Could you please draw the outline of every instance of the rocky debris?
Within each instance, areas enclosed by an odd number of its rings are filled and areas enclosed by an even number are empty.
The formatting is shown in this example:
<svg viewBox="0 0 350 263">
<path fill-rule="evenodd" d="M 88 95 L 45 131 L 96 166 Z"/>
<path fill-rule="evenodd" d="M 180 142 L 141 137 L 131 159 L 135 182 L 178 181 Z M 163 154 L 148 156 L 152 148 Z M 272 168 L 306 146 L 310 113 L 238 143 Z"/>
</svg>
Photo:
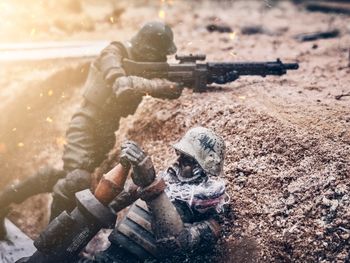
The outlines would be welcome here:
<svg viewBox="0 0 350 263">
<path fill-rule="evenodd" d="M 309 3 L 305 4 L 305 6 L 308 11 L 317 12 L 332 13 L 345 14 L 350 15 L 350 4 L 345 1 L 335 1 L 330 2 L 324 1 L 312 1 Z"/>
<path fill-rule="evenodd" d="M 259 25 L 255 25 L 253 26 L 245 26 L 241 28 L 241 32 L 243 35 L 247 35 L 262 34 L 267 31 L 263 27 Z"/>
<path fill-rule="evenodd" d="M 310 33 L 305 33 L 296 35 L 294 38 L 299 41 L 301 42 L 318 40 L 319 39 L 325 39 L 338 37 L 340 35 L 340 31 L 338 29 L 334 29 L 332 30 L 322 31 Z"/>
<path fill-rule="evenodd" d="M 350 92 L 346 93 L 343 93 L 339 95 L 336 95 L 335 98 L 337 100 L 339 100 L 343 97 L 350 96 Z"/>
<path fill-rule="evenodd" d="M 232 27 L 230 27 L 226 25 L 224 25 L 210 24 L 206 26 L 206 29 L 210 32 L 228 33 L 229 33 L 233 32 L 231 28 Z"/>
<path fill-rule="evenodd" d="M 244 35 L 252 35 L 263 34 L 271 36 L 280 36 L 287 32 L 289 29 L 289 27 L 288 26 L 284 26 L 276 28 L 272 31 L 260 25 L 245 25 L 247 26 L 242 26 L 240 29 L 241 34 Z"/>
<path fill-rule="evenodd" d="M 350 202 L 348 192 L 350 185 L 347 178 L 350 173 L 350 145 L 335 143 L 314 132 L 291 127 L 282 123 L 278 120 L 237 103 L 233 91 L 226 90 L 207 94 L 193 94 L 188 91 L 178 101 L 166 102 L 147 98 L 134 117 L 131 125 L 125 133 L 118 133 L 116 137 L 129 138 L 140 143 L 151 155 L 158 171 L 162 169 L 176 156 L 169 146 L 190 127 L 201 125 L 211 128 L 223 135 L 227 143 L 226 165 L 224 173 L 231 198 L 231 219 L 225 223 L 225 238 L 223 242 L 232 245 L 229 240 L 237 240 L 244 237 L 252 239 L 257 245 L 254 250 L 259 260 L 304 262 L 309 261 L 331 261 L 336 258 L 347 258 L 346 252 L 350 247 L 347 241 L 350 237 L 349 222 Z M 177 112 L 173 115 L 169 114 L 165 119 L 159 118 L 160 112 Z"/>
</svg>

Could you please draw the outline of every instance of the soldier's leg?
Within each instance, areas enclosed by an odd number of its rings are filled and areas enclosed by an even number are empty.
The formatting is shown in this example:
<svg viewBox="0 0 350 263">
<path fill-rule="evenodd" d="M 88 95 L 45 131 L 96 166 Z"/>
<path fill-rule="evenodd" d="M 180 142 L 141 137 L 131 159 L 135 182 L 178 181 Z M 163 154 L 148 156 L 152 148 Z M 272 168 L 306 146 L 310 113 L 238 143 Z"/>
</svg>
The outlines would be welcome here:
<svg viewBox="0 0 350 263">
<path fill-rule="evenodd" d="M 54 187 L 53 192 L 53 201 L 51 207 L 51 211 L 50 222 L 56 217 L 63 211 L 65 210 L 69 212 L 73 210 L 76 204 L 74 196 L 76 192 L 89 188 L 90 188 L 90 181 L 91 183 L 90 173 L 84 170 L 77 169 L 67 174 L 65 178 L 59 180 Z"/>
</svg>

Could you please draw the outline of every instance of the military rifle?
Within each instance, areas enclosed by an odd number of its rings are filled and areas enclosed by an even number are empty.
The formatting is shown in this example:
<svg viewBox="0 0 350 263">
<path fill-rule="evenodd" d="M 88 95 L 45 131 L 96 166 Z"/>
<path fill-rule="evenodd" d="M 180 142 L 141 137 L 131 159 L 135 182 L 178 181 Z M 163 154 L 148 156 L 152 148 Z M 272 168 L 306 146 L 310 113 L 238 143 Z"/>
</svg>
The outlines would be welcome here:
<svg viewBox="0 0 350 263">
<path fill-rule="evenodd" d="M 193 88 L 195 92 L 201 92 L 205 91 L 208 84 L 217 83 L 222 84 L 233 81 L 241 76 L 250 76 L 252 75 L 264 77 L 268 75 L 275 75 L 280 76 L 286 74 L 288 70 L 295 70 L 299 67 L 298 63 L 284 63 L 279 59 L 269 62 L 217 62 L 197 63 L 197 61 L 204 61 L 207 57 L 204 55 L 193 55 L 191 54 L 182 56 L 176 55 L 175 58 L 180 62 L 171 64 L 164 62 L 138 62 L 127 59 L 124 59 L 123 66 L 127 75 L 131 76 L 133 75 L 143 77 L 148 79 L 157 78 L 164 78 L 171 81 L 183 83 L 186 87 Z M 235 75 L 235 77 L 229 81 L 219 81 L 224 75 L 231 73 Z"/>
</svg>

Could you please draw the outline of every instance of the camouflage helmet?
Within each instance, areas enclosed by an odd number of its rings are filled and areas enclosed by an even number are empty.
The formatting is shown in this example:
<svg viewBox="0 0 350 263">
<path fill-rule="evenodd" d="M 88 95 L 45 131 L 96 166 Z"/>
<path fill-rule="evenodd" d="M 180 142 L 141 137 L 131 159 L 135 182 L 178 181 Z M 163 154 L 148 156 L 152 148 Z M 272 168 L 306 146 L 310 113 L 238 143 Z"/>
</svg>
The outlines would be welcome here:
<svg viewBox="0 0 350 263">
<path fill-rule="evenodd" d="M 134 37 L 130 41 L 132 46 L 131 49 L 134 56 L 136 60 L 145 61 L 151 61 L 166 60 L 166 56 L 170 55 L 175 53 L 177 49 L 173 41 L 173 33 L 170 27 L 162 22 L 158 22 L 150 22 L 145 24 Z"/>
<path fill-rule="evenodd" d="M 209 175 L 218 176 L 221 172 L 223 168 L 224 159 L 225 155 L 225 144 L 223 138 L 214 133 L 212 130 L 202 127 L 196 127 L 187 131 L 181 140 L 172 146 L 178 151 L 195 159 L 204 171 Z"/>
</svg>

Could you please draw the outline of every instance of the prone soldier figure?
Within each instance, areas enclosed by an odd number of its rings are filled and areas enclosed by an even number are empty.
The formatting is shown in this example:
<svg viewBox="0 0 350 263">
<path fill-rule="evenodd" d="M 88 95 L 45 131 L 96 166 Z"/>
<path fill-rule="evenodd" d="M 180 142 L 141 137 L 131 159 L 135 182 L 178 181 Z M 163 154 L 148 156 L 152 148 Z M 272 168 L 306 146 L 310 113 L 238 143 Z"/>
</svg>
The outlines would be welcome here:
<svg viewBox="0 0 350 263">
<path fill-rule="evenodd" d="M 191 128 L 173 147 L 178 155 L 176 162 L 165 171 L 156 176 L 151 159 L 136 143 L 129 141 L 122 145 L 120 164 L 115 167 L 114 183 L 105 184 L 107 178 L 111 178 L 110 172 L 104 175 L 93 196 L 89 189 L 76 193 L 78 207 L 70 214 L 63 212 L 51 222 L 47 228 L 34 243 L 38 250 L 31 257 L 18 261 L 27 263 L 62 262 L 98 263 L 113 262 L 137 262 L 149 259 L 163 260 L 175 255 L 187 255 L 200 249 L 212 246 L 218 238 L 220 233 L 219 215 L 227 201 L 227 195 L 225 191 L 225 181 L 220 177 L 223 167 L 225 151 L 225 145 L 222 138 L 209 129 L 202 127 Z M 78 258 L 79 252 L 97 232 L 103 224 L 114 221 L 107 212 L 114 214 L 132 203 L 128 211 L 118 222 L 109 237 L 111 244 L 109 248 L 97 254 L 94 259 Z M 114 189 L 119 189 L 119 193 L 111 202 L 105 201 L 100 192 L 108 193 Z M 121 193 L 129 169 L 131 169 L 132 184 Z M 104 184 L 109 187 L 100 187 Z"/>
<path fill-rule="evenodd" d="M 64 210 L 70 211 L 74 206 L 74 193 L 83 189 L 89 188 L 91 183 L 90 175 L 94 170 L 105 158 L 107 153 L 111 150 L 115 143 L 115 137 L 114 132 L 118 129 L 120 117 L 125 117 L 135 112 L 145 94 L 158 98 L 175 99 L 181 95 L 182 89 L 179 84 L 163 79 L 149 79 L 133 76 L 127 76 L 122 66 L 122 59 L 127 58 L 135 61 L 148 62 L 166 62 L 167 56 L 176 53 L 176 47 L 173 41 L 173 32 L 169 26 L 160 22 L 148 22 L 140 30 L 131 40 L 124 43 L 118 42 L 113 42 L 103 50 L 98 58 L 91 64 L 89 74 L 85 86 L 84 99 L 80 108 L 73 116 L 66 134 L 67 142 L 63 155 L 64 169 L 67 173 L 66 177 L 58 181 L 54 187 L 53 194 L 53 201 L 51 209 L 51 219 L 55 218 L 58 214 Z"/>
</svg>

